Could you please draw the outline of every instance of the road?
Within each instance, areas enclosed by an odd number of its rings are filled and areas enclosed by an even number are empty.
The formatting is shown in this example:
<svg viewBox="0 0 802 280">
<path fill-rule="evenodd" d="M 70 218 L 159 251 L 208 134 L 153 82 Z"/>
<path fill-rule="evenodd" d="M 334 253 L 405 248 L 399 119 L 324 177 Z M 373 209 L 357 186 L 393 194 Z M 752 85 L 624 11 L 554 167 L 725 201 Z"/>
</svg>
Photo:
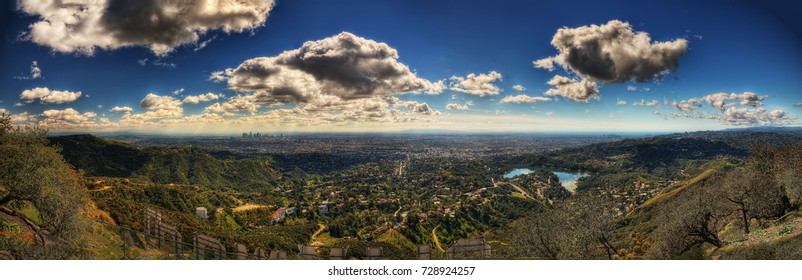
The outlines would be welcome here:
<svg viewBox="0 0 802 280">
<path fill-rule="evenodd" d="M 529 193 L 517 185 L 514 184 L 509 182 L 497 182 L 493 179 L 495 178 L 491 178 L 491 183 L 492 181 L 493 185 L 494 188 L 500 186 L 498 185 L 503 184 L 505 183 L 512 186 L 513 187 L 525 197 L 530 199 L 534 199 Z"/>
<path fill-rule="evenodd" d="M 508 184 L 514 187 L 517 191 L 521 193 L 526 197 L 530 199 L 533 199 L 531 195 L 529 193 L 518 186 L 514 184 L 508 182 L 507 184 Z"/>
<path fill-rule="evenodd" d="M 402 206 L 399 206 L 398 210 L 394 212 L 393 216 L 396 217 L 399 212 L 402 208 Z"/>
<path fill-rule="evenodd" d="M 317 241 L 316 240 L 317 236 L 324 230 L 326 229 L 326 226 L 323 224 L 318 224 L 319 228 L 311 237 L 310 240 L 310 246 L 318 246 L 323 244 Z"/>
<path fill-rule="evenodd" d="M 436 233 L 437 228 L 442 224 L 438 224 L 432 231 L 432 236 L 435 243 L 435 246 L 441 253 L 446 251 L 441 247 L 439 240 L 439 239 Z"/>
</svg>

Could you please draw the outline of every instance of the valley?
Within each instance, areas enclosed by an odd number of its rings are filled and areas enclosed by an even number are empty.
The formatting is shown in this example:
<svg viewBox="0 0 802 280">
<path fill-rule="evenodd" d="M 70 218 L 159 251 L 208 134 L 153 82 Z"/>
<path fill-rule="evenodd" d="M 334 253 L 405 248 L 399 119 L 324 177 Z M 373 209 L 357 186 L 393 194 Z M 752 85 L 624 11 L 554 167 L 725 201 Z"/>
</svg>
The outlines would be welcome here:
<svg viewBox="0 0 802 280">
<path fill-rule="evenodd" d="M 289 258 L 298 258 L 297 245 L 351 248 L 348 258 L 364 259 L 368 247 L 382 247 L 386 259 L 414 259 L 416 245 L 431 245 L 437 258 L 445 258 L 444 249 L 462 239 L 481 239 L 493 245 L 493 258 L 512 259 L 577 258 L 581 259 L 680 258 L 737 258 L 745 254 L 742 247 L 757 247 L 764 238 L 736 234 L 739 224 L 732 211 L 720 217 L 722 224 L 711 233 L 717 242 L 700 241 L 680 250 L 684 241 L 666 246 L 663 226 L 686 218 L 672 209 L 692 199 L 713 199 L 709 189 L 727 185 L 726 175 L 747 166 L 754 151 L 742 142 L 757 139 L 788 144 L 775 149 L 795 149 L 802 138 L 799 132 L 780 133 L 735 131 L 723 133 L 704 132 L 624 139 L 604 137 L 526 136 L 509 137 L 469 136 L 471 146 L 457 140 L 449 145 L 450 136 L 398 136 L 338 137 L 282 136 L 287 148 L 278 142 L 210 141 L 206 138 L 121 138 L 100 138 L 89 135 L 58 136 L 49 138 L 50 146 L 57 147 L 67 162 L 82 174 L 81 184 L 105 221 L 94 219 L 98 229 L 108 232 L 109 239 L 98 243 L 107 248 L 118 248 L 121 239 L 112 234 L 121 228 L 142 229 L 141 215 L 146 208 L 159 210 L 165 222 L 175 226 L 189 245 L 193 232 L 202 232 L 228 243 L 286 252 Z M 794 236 L 799 233 L 794 207 L 800 201 L 787 199 L 781 215 L 788 213 L 789 226 L 767 223 L 774 215 L 757 216 L 749 222 L 762 233 L 781 229 Z M 90 252 L 97 258 L 169 258 L 166 254 L 134 248 L 124 253 L 116 249 Z M 202 220 L 194 215 L 197 207 L 208 209 L 208 218 Z M 798 173 L 787 173 L 783 180 L 792 180 Z M 271 148 L 253 152 L 260 144 Z M 522 243 L 537 237 L 541 242 Z M 732 206 L 716 201 L 729 210 Z M 397 148 L 386 149 L 389 142 Z"/>
</svg>

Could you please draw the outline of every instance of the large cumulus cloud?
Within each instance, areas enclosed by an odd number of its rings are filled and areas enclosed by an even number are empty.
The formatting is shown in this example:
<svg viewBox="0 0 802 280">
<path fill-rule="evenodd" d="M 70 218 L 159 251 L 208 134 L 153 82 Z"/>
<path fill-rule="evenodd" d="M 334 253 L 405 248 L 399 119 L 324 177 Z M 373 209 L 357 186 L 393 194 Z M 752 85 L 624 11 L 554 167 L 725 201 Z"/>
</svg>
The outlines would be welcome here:
<svg viewBox="0 0 802 280">
<path fill-rule="evenodd" d="M 236 67 L 213 73 L 210 79 L 227 82 L 229 88 L 236 91 L 252 94 L 252 100 L 258 104 L 311 103 L 326 96 L 333 96 L 343 100 L 350 100 L 402 93 L 416 92 L 439 93 L 445 86 L 443 82 L 434 83 L 418 77 L 405 65 L 398 61 L 399 57 L 398 52 L 386 44 L 363 38 L 347 32 L 320 40 L 306 42 L 298 49 L 286 51 L 276 56 L 249 59 Z"/>
<path fill-rule="evenodd" d="M 661 78 L 678 67 L 680 57 L 684 55 L 687 50 L 687 41 L 682 38 L 664 42 L 652 42 L 649 34 L 645 32 L 635 31 L 629 23 L 613 20 L 605 24 L 584 26 L 573 28 L 560 28 L 553 37 L 551 43 L 558 51 L 558 55 L 541 59 L 534 62 L 535 67 L 552 71 L 559 66 L 577 76 L 571 83 L 580 85 L 569 85 L 565 83 L 559 83 L 564 88 L 590 88 L 586 83 L 620 83 L 629 81 L 644 82 Z M 596 96 L 592 94 L 581 94 L 566 97 L 579 101 L 585 101 Z M 556 87 L 557 93 L 565 92 Z"/>
<path fill-rule="evenodd" d="M 221 30 L 225 32 L 241 32 L 263 26 L 269 12 L 275 4 L 275 0 L 173 0 L 169 1 L 153 0 L 20 0 L 19 5 L 20 9 L 29 15 L 38 16 L 40 20 L 30 25 L 26 37 L 37 44 L 49 47 L 57 52 L 93 54 L 97 48 L 104 49 L 114 49 L 130 46 L 145 46 L 157 55 L 164 55 L 181 45 L 196 43 L 203 34 L 212 30 Z"/>
</svg>

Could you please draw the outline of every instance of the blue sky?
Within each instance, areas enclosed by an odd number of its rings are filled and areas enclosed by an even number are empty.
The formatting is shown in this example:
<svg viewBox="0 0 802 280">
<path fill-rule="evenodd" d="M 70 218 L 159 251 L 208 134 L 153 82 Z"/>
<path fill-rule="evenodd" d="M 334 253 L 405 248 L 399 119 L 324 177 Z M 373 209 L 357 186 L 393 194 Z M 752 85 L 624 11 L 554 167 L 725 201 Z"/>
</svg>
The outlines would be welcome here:
<svg viewBox="0 0 802 280">
<path fill-rule="evenodd" d="M 233 13 L 207 11 L 205 19 L 192 13 L 194 7 L 183 7 L 189 14 L 157 26 L 187 32 L 156 34 L 160 29 L 118 23 L 146 18 L 154 11 L 172 11 L 156 2 L 149 11 L 137 6 L 115 14 L 106 6 L 97 6 L 94 15 L 78 15 L 79 26 L 60 31 L 52 27 L 62 20 L 53 15 L 70 7 L 47 6 L 34 1 L 8 2 L 0 17 L 2 67 L 0 71 L 0 110 L 12 114 L 16 123 L 40 124 L 54 131 L 132 131 L 219 134 L 251 130 L 274 131 L 386 131 L 416 129 L 444 129 L 464 131 L 688 131 L 762 125 L 798 125 L 802 83 L 802 27 L 793 14 L 801 5 L 774 1 L 604 1 L 392 1 L 262 0 L 243 8 L 253 16 L 234 19 Z M 369 77 L 357 82 L 386 81 L 392 85 L 370 85 L 368 92 L 319 69 L 297 71 L 305 61 L 280 66 L 285 76 L 264 76 L 256 86 L 241 64 L 258 57 L 273 58 L 313 41 L 337 51 L 343 44 L 330 44 L 337 39 L 362 44 L 383 43 L 398 54 L 397 59 L 382 57 L 358 67 L 336 70 Z M 551 42 L 560 27 L 571 33 L 592 25 L 646 35 L 652 40 L 643 46 L 618 38 L 597 39 L 613 53 L 650 50 L 668 56 L 666 61 L 651 63 L 655 55 L 611 59 L 618 78 L 606 78 L 583 70 L 586 66 L 571 62 L 555 63 L 553 70 L 534 67 L 532 62 L 562 54 Z M 575 96 L 548 84 L 556 75 L 596 85 Z M 383 64 L 408 67 L 410 71 L 386 76 L 365 67 Z M 654 71 L 633 73 L 619 69 L 628 62 L 655 67 Z M 504 97 L 525 95 L 536 102 L 503 103 Z M 677 42 L 664 53 L 654 50 L 659 42 Z M 185 98 L 210 93 L 195 105 Z M 209 77 L 231 69 L 216 81 Z M 280 94 L 280 89 L 292 90 L 290 97 Z M 32 74 L 33 60 L 41 75 Z M 647 75 L 647 79 L 638 82 L 638 75 Z"/>
</svg>

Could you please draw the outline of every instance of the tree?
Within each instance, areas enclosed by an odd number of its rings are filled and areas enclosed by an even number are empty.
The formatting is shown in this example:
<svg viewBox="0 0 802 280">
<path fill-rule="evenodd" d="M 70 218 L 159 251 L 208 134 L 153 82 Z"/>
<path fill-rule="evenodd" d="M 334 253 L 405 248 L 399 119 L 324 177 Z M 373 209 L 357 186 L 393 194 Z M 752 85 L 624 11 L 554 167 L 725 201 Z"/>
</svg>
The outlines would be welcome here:
<svg viewBox="0 0 802 280">
<path fill-rule="evenodd" d="M 77 244 L 85 227 L 81 213 L 87 201 L 86 192 L 81 183 L 81 175 L 64 161 L 57 148 L 48 146 L 46 131 L 35 127 L 21 127 L 11 124 L 9 115 L 1 115 L 0 120 L 0 210 L 24 221 L 35 231 L 43 245 L 47 245 L 45 235 L 57 239 Z M 28 204 L 32 205 L 38 212 L 38 222 L 34 223 L 18 211 L 19 206 Z"/>
<path fill-rule="evenodd" d="M 745 234 L 750 234 L 749 221 L 753 218 L 766 218 L 782 216 L 789 205 L 788 200 L 782 187 L 774 182 L 774 177 L 771 170 L 762 170 L 753 164 L 747 164 L 746 166 L 733 170 L 725 180 L 724 187 L 726 200 L 735 205 L 735 210 L 739 213 L 739 217 L 743 225 Z"/>
<path fill-rule="evenodd" d="M 559 259 L 566 230 L 565 218 L 560 210 L 546 210 L 526 217 L 517 222 L 512 228 L 512 238 L 509 248 L 510 252 L 513 257 L 531 257 L 549 259 L 555 260 Z"/>
<path fill-rule="evenodd" d="M 584 194 L 586 195 L 575 195 L 570 203 L 564 205 L 567 225 L 569 229 L 566 236 L 568 239 L 564 241 L 561 259 L 615 259 L 618 255 L 618 247 L 615 242 L 614 230 L 618 228 L 617 222 L 618 218 L 616 211 L 616 206 L 613 201 L 607 198 Z"/>
<path fill-rule="evenodd" d="M 721 197 L 720 187 L 708 184 L 703 184 L 698 186 L 693 186 L 673 199 L 657 214 L 656 221 L 657 226 L 652 236 L 655 244 L 648 250 L 648 257 L 658 259 L 676 259 L 692 250 L 707 244 L 718 248 L 724 244 L 718 234 L 726 224 L 727 218 L 732 211 L 725 199 Z M 707 181 L 717 182 L 721 176 L 715 176 Z"/>
<path fill-rule="evenodd" d="M 547 210 L 528 216 L 517 222 L 512 228 L 510 251 L 513 256 L 536 257 L 550 259 L 614 259 L 618 257 L 618 247 L 614 233 L 618 226 L 618 220 L 613 203 L 609 200 L 588 195 L 575 195 L 566 203 L 556 208 Z"/>
<path fill-rule="evenodd" d="M 763 157 L 772 156 L 773 171 L 775 183 L 783 189 L 791 205 L 798 205 L 802 204 L 802 146 L 795 144 L 786 144 L 773 149 L 760 148 L 761 152 L 766 155 Z"/>
</svg>

